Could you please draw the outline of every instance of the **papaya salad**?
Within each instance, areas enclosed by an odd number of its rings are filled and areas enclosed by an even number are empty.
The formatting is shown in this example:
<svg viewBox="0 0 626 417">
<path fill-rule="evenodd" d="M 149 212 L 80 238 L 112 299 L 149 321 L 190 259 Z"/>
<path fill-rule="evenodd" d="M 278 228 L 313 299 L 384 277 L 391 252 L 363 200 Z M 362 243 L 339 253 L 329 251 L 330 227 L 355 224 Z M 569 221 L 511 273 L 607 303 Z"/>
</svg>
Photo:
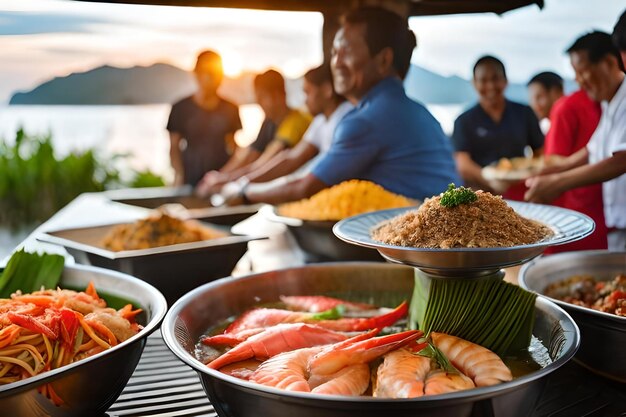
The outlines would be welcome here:
<svg viewBox="0 0 626 417">
<path fill-rule="evenodd" d="M 129 304 L 118 310 L 108 307 L 106 301 L 99 296 L 92 281 L 84 291 L 75 291 L 56 287 L 63 269 L 63 258 L 57 255 L 39 255 L 22 252 L 13 255 L 0 277 L 0 311 L 0 385 L 9 384 L 67 365 L 109 349 L 137 334 L 142 328 L 134 319 L 142 311 Z M 38 278 L 45 278 L 46 283 L 40 284 Z M 13 290 L 16 285 L 24 289 Z M 46 289 L 49 285 L 56 289 Z M 33 291 L 33 287 L 41 289 Z"/>
<path fill-rule="evenodd" d="M 133 319 L 142 310 L 133 308 L 130 304 L 119 310 L 108 308 L 105 301 L 98 296 L 92 282 L 84 292 L 62 289 L 37 291 L 27 294 L 15 294 L 9 299 L 0 299 L 0 380 L 0 384 L 10 383 L 36 375 L 49 370 L 56 369 L 106 350 L 128 339 L 138 333 L 141 327 Z"/>
</svg>

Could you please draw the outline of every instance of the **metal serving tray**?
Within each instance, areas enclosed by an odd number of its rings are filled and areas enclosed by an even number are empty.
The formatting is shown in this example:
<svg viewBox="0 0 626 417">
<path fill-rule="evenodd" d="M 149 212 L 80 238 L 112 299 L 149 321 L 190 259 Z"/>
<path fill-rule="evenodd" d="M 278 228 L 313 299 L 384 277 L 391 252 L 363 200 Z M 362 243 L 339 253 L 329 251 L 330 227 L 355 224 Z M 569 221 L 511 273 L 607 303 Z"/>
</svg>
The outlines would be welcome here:
<svg viewBox="0 0 626 417">
<path fill-rule="evenodd" d="M 120 271 L 137 277 L 155 286 L 163 293 L 170 304 L 184 294 L 200 285 L 215 279 L 230 275 L 236 264 L 246 251 L 248 242 L 261 238 L 242 235 L 231 235 L 223 238 L 144 249 L 114 252 L 103 247 L 101 243 L 103 239 L 117 224 L 51 231 L 36 236 L 38 240 L 63 246 L 78 263 L 97 266 Z"/>
<path fill-rule="evenodd" d="M 276 207 L 266 206 L 260 210 L 269 220 L 286 225 L 288 229 L 293 235 L 299 246 L 305 253 L 309 262 L 336 261 L 384 261 L 381 255 L 374 249 L 353 245 L 345 242 L 337 238 L 333 233 L 333 227 L 337 221 L 312 221 L 283 216 L 279 215 Z"/>
<path fill-rule="evenodd" d="M 580 328 L 582 340 L 580 348 L 576 355 L 575 359 L 591 370 L 601 375 L 626 383 L 626 318 L 549 298 L 558 304 L 572 316 Z M 521 270 L 519 276 L 519 284 L 524 288 L 542 295 L 548 285 L 562 280 L 574 275 L 591 275 L 600 280 L 612 280 L 620 273 L 626 273 L 626 252 L 590 251 L 562 253 L 539 258 L 524 266 Z"/>
<path fill-rule="evenodd" d="M 181 187 L 161 187 L 137 189 L 111 190 L 104 194 L 111 200 L 115 202 L 152 209 L 165 205 L 177 204 L 187 209 L 187 214 L 191 218 L 220 225 L 227 225 L 231 226 L 249 217 L 257 212 L 262 204 L 233 206 L 213 207 L 208 199 L 201 198 L 193 194 L 193 190 L 191 186 L 183 186 Z"/>
</svg>

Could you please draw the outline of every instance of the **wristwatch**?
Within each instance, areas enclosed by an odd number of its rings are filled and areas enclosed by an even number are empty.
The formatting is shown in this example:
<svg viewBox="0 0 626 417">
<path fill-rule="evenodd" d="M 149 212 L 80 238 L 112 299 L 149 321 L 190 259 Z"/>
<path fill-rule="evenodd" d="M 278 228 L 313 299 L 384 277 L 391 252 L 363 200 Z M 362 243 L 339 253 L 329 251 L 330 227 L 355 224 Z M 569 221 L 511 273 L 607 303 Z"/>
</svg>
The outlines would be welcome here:
<svg viewBox="0 0 626 417">
<path fill-rule="evenodd" d="M 251 201 L 247 198 L 246 191 L 247 188 L 250 183 L 249 179 L 245 176 L 243 176 L 237 180 L 238 185 L 240 185 L 240 190 L 239 195 L 243 203 L 243 204 L 247 205 L 251 204 Z"/>
</svg>

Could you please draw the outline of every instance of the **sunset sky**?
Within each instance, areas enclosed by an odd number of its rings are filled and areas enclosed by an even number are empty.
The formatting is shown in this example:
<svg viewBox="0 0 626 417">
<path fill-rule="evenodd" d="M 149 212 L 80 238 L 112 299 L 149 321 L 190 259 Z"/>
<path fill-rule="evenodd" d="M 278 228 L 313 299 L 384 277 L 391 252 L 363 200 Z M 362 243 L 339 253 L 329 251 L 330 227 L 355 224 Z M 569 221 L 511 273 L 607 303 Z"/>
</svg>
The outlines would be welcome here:
<svg viewBox="0 0 626 417">
<path fill-rule="evenodd" d="M 192 67 L 196 53 L 202 49 L 211 48 L 223 55 L 226 72 L 233 77 L 243 70 L 258 71 L 274 66 L 290 77 L 297 77 L 321 61 L 321 33 L 323 21 L 320 14 L 283 12 L 89 3 L 64 0 L 0 0 L 0 103 L 6 103 L 12 93 L 18 90 L 28 90 L 53 77 L 90 69 L 103 64 L 122 66 L 147 65 L 157 62 L 167 62 L 188 69 Z M 572 73 L 564 51 L 580 33 L 594 29 L 610 31 L 624 7 L 624 0 L 546 0 L 544 11 L 532 5 L 500 16 L 488 14 L 411 18 L 410 25 L 418 36 L 418 48 L 412 57 L 414 63 L 445 75 L 455 74 L 469 79 L 472 63 L 483 53 L 492 53 L 504 59 L 511 80 L 523 82 L 537 71 L 550 69 L 571 77 Z"/>
</svg>

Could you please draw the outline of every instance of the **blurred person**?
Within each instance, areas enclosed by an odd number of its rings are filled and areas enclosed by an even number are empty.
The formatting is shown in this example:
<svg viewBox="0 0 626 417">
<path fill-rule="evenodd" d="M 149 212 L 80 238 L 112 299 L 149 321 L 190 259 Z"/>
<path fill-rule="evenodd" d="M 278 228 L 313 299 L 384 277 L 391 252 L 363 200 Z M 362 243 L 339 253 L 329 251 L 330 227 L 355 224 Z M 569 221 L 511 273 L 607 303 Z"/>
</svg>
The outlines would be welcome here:
<svg viewBox="0 0 626 417">
<path fill-rule="evenodd" d="M 563 97 L 564 93 L 562 77 L 555 73 L 550 71 L 546 71 L 537 74 L 531 78 L 527 85 L 529 97 L 529 104 L 540 122 L 541 129 L 544 134 L 548 131 L 550 124 L 549 122 L 551 109 L 556 101 Z"/>
<path fill-rule="evenodd" d="M 267 122 L 263 123 L 259 137 L 249 146 L 240 150 L 231 158 L 221 170 L 209 172 L 205 175 L 196 190 L 199 195 L 205 196 L 211 193 L 219 192 L 222 186 L 262 167 L 282 150 L 293 147 L 299 142 L 311 121 L 311 116 L 298 110 L 289 108 L 287 104 L 285 84 L 283 76 L 275 70 L 269 70 L 256 76 L 254 80 L 254 89 L 257 102 L 264 112 Z M 274 136 L 266 134 L 271 127 L 270 123 L 276 126 Z"/>
<path fill-rule="evenodd" d="M 507 198 L 519 200 L 523 199 L 524 191 L 523 183 L 512 185 L 488 181 L 481 175 L 482 168 L 503 158 L 524 157 L 527 145 L 537 154 L 542 151 L 544 139 L 536 116 L 530 107 L 506 99 L 504 92 L 508 83 L 504 65 L 498 58 L 488 55 L 478 59 L 473 68 L 473 85 L 479 97 L 478 103 L 458 117 L 455 122 L 452 138 L 455 150 L 455 157 L 459 172 L 466 185 L 494 193 L 502 193 Z"/>
<path fill-rule="evenodd" d="M 578 90 L 570 95 L 562 97 L 554 103 L 549 115 L 550 127 L 545 137 L 544 152 L 547 158 L 556 155 L 564 157 L 569 156 L 585 147 L 599 123 L 601 112 L 600 104 L 590 99 L 584 90 Z M 543 253 L 547 254 L 580 250 L 607 249 L 607 230 L 604 216 L 601 184 L 593 184 L 588 186 L 575 188 L 563 193 L 550 204 L 584 213 L 593 219 L 596 225 L 594 232 L 589 236 L 581 240 L 569 244 L 550 247 Z"/>
<path fill-rule="evenodd" d="M 249 182 L 259 183 L 268 181 L 291 174 L 302 176 L 310 170 L 312 162 L 323 155 L 329 150 L 336 126 L 339 122 L 354 106 L 343 97 L 337 94 L 334 89 L 330 64 L 326 63 L 310 70 L 304 75 L 303 88 L 306 98 L 305 103 L 309 112 L 315 117 L 304 134 L 302 139 L 295 147 L 285 150 L 278 154 L 264 166 L 240 178 L 239 187 Z M 231 183 L 230 188 L 234 187 Z"/>
<path fill-rule="evenodd" d="M 615 45 L 619 50 L 622 62 L 622 68 L 626 67 L 626 9 L 620 17 L 615 25 L 614 30 L 612 36 L 613 41 Z"/>
<path fill-rule="evenodd" d="M 626 107 L 626 82 L 624 82 L 624 69 L 619 50 L 612 42 L 611 36 L 603 32 L 595 31 L 579 37 L 568 50 L 572 66 L 575 71 L 577 82 L 590 98 L 601 103 L 602 113 L 599 123 L 587 145 L 571 155 L 556 166 L 547 168 L 538 176 L 526 180 L 529 189 L 525 199 L 535 202 L 546 203 L 551 202 L 564 192 L 579 187 L 598 183 L 602 183 L 605 221 L 609 228 L 608 245 L 609 250 L 626 250 Z M 615 26 L 614 36 L 620 39 L 624 32 L 624 24 Z"/>
<path fill-rule="evenodd" d="M 416 44 L 415 36 L 408 28 L 407 20 L 392 12 L 381 7 L 361 7 L 345 14 L 334 40 L 331 59 L 332 73 L 336 92 L 346 97 L 356 107 L 338 123 L 330 150 L 318 160 L 310 173 L 303 177 L 278 186 L 267 187 L 262 184 L 249 184 L 241 189 L 237 198 L 231 198 L 231 204 L 239 201 L 278 203 L 306 198 L 323 189 L 349 179 L 362 179 L 372 181 L 395 193 L 421 200 L 443 192 L 449 183 L 459 181 L 448 139 L 435 119 L 424 106 L 411 100 L 406 96 L 401 79 L 408 71 L 411 55 Z"/>
<path fill-rule="evenodd" d="M 173 105 L 168 119 L 167 128 L 170 138 L 170 160 L 175 173 L 174 185 L 188 184 L 195 185 L 207 171 L 219 169 L 228 161 L 229 157 L 236 149 L 234 138 L 234 133 L 242 127 L 237 106 L 219 96 L 217 92 L 223 78 L 223 71 L 221 57 L 215 52 L 208 50 L 200 53 L 197 58 L 194 73 L 198 88 L 194 94 L 181 100 Z"/>
</svg>

